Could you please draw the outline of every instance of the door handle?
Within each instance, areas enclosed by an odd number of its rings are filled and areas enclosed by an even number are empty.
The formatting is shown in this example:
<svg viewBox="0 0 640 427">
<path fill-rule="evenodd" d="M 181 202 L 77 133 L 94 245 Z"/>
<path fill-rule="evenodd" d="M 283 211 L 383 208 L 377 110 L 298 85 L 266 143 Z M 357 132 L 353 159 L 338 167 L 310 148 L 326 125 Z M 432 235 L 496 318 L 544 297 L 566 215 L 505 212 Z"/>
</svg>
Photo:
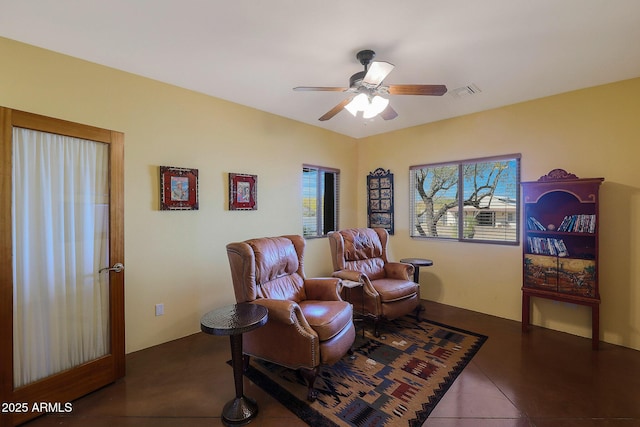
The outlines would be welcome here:
<svg viewBox="0 0 640 427">
<path fill-rule="evenodd" d="M 106 270 L 107 271 L 113 271 L 117 273 L 120 273 L 123 269 L 124 271 L 124 265 L 121 263 L 116 263 L 111 267 L 105 267 L 100 269 L 99 272 L 100 273 Z"/>
</svg>

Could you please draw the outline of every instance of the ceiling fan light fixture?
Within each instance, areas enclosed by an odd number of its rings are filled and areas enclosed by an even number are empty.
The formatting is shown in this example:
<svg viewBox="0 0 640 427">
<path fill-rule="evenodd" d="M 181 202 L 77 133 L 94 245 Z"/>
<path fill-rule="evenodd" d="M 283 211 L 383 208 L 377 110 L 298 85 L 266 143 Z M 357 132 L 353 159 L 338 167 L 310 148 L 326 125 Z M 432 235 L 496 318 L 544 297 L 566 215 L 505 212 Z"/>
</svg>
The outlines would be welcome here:
<svg viewBox="0 0 640 427">
<path fill-rule="evenodd" d="M 371 98 L 367 95 L 363 93 L 360 93 L 349 102 L 345 107 L 351 114 L 355 117 L 359 111 L 363 111 L 363 118 L 368 119 L 376 116 L 386 109 L 389 103 L 389 100 L 377 95 Z"/>
<path fill-rule="evenodd" d="M 372 98 L 370 103 L 364 111 L 363 116 L 364 119 L 372 118 L 376 116 L 386 109 L 390 100 L 377 95 Z"/>
<path fill-rule="evenodd" d="M 360 93 L 351 100 L 345 107 L 354 117 L 357 115 L 358 111 L 364 111 L 369 103 L 367 95 L 363 93 Z"/>
</svg>

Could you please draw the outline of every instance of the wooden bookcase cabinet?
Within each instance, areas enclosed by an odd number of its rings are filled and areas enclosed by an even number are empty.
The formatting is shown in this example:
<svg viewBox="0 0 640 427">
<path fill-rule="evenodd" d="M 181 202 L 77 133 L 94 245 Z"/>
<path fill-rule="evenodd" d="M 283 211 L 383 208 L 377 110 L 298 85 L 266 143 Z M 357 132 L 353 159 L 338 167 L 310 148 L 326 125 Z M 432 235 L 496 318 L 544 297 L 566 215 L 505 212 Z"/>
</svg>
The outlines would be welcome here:
<svg viewBox="0 0 640 427">
<path fill-rule="evenodd" d="M 599 342 L 599 313 L 600 299 L 598 277 L 598 212 L 599 188 L 604 178 L 581 179 L 561 169 L 555 169 L 536 181 L 522 183 L 524 207 L 523 275 L 522 298 L 522 331 L 526 332 L 530 324 L 530 297 L 536 297 L 589 306 L 592 312 L 592 348 L 597 350 Z"/>
</svg>

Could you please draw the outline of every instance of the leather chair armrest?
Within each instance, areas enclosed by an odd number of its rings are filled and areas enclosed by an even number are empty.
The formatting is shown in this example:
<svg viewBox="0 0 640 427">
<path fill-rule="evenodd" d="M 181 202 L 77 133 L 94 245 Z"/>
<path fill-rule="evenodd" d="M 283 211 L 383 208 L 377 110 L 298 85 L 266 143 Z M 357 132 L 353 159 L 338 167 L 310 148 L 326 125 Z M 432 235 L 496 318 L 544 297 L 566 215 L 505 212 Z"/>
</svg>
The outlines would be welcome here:
<svg viewBox="0 0 640 427">
<path fill-rule="evenodd" d="M 353 270 L 338 270 L 340 271 L 335 271 L 331 276 L 336 277 L 345 280 L 349 280 L 359 282 L 363 277 L 364 276 L 361 272 Z"/>
<path fill-rule="evenodd" d="M 268 322 L 273 321 L 287 325 L 291 325 L 298 324 L 310 334 L 313 330 L 302 313 L 301 309 L 295 301 L 263 298 L 254 301 L 253 303 L 265 306 L 268 310 Z"/>
<path fill-rule="evenodd" d="M 339 294 L 340 288 L 340 279 L 336 278 L 310 278 L 305 280 L 304 286 L 307 299 L 313 300 L 332 301 L 340 301 L 341 299 Z"/>
<path fill-rule="evenodd" d="M 372 298 L 379 299 L 379 295 L 373 286 L 369 278 L 364 274 L 358 271 L 352 270 L 341 270 L 333 273 L 333 276 L 339 278 L 343 280 L 347 280 L 359 282 L 362 282 L 365 294 Z"/>
<path fill-rule="evenodd" d="M 320 364 L 320 344 L 318 334 L 312 329 L 302 313 L 300 306 L 295 301 L 261 298 L 252 302 L 268 307 L 268 320 L 265 326 L 243 334 L 243 353 L 296 369 L 303 367 L 311 369 Z"/>
<path fill-rule="evenodd" d="M 413 281 L 412 277 L 414 270 L 413 265 L 404 263 L 396 262 L 387 262 L 385 265 L 385 272 L 387 277 L 393 279 L 408 280 Z"/>
</svg>

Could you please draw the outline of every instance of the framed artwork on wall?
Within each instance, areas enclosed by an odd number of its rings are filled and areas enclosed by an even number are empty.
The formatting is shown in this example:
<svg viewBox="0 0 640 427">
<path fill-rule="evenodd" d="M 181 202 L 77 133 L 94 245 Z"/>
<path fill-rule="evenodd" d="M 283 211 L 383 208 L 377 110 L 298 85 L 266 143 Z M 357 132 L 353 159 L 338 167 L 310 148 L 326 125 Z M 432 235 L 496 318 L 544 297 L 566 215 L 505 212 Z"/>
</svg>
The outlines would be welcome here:
<svg viewBox="0 0 640 427">
<path fill-rule="evenodd" d="M 229 210 L 257 210 L 257 175 L 229 173 Z"/>
<path fill-rule="evenodd" d="M 160 210 L 198 210 L 198 170 L 196 169 L 165 166 L 160 166 Z"/>
<path fill-rule="evenodd" d="M 386 229 L 392 236 L 394 233 L 394 212 L 393 189 L 393 174 L 388 170 L 378 168 L 367 176 L 367 193 L 368 227 L 377 227 Z"/>
</svg>

